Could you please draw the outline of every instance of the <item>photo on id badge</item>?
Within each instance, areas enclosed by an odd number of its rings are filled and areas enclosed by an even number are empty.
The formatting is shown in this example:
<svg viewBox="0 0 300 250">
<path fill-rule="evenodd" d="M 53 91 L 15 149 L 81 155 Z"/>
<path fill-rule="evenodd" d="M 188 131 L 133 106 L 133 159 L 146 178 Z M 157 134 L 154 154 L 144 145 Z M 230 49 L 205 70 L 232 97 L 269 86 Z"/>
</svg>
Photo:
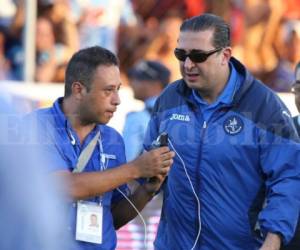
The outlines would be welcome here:
<svg viewBox="0 0 300 250">
<path fill-rule="evenodd" d="M 92 213 L 90 216 L 90 220 L 89 229 L 92 230 L 97 230 L 98 227 L 99 229 L 98 216 L 96 214 Z"/>
<path fill-rule="evenodd" d="M 102 206 L 99 206 L 99 204 L 96 204 L 84 202 L 78 202 L 76 233 L 76 239 L 82 241 L 94 243 L 102 243 L 102 210 Z"/>
</svg>

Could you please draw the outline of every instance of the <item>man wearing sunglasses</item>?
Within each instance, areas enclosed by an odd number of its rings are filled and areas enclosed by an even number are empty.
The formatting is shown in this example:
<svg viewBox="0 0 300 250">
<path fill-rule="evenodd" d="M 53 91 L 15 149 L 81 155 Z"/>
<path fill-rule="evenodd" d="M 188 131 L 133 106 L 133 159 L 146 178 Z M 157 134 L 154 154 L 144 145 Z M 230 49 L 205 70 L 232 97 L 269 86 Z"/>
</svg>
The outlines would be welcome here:
<svg viewBox="0 0 300 250">
<path fill-rule="evenodd" d="M 300 161 L 300 145 L 288 110 L 275 94 L 257 79 L 237 60 L 232 55 L 230 44 L 230 28 L 220 17 L 210 14 L 204 14 L 184 21 L 181 25 L 177 48 L 175 48 L 174 53 L 179 62 L 182 78 L 169 85 L 158 98 L 147 131 L 144 145 L 146 149 L 151 148 L 151 142 L 162 132 L 169 133 L 169 147 L 176 153 L 173 165 L 163 186 L 164 200 L 160 222 L 155 244 L 155 250 L 171 249 L 176 250 L 196 249 L 201 250 L 278 250 L 282 244 L 288 244 L 294 233 L 299 212 L 300 165 L 295 163 Z"/>
</svg>

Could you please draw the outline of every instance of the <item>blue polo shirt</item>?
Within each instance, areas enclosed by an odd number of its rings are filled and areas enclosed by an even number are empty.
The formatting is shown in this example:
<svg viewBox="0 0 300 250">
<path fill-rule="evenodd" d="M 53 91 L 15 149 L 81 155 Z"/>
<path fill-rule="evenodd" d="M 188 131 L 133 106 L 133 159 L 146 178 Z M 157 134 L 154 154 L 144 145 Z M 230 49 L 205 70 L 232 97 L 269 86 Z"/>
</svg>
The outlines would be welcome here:
<svg viewBox="0 0 300 250">
<path fill-rule="evenodd" d="M 230 65 L 230 74 L 229 79 L 225 87 L 222 92 L 216 100 L 216 101 L 211 104 L 209 104 L 198 94 L 196 90 L 193 89 L 191 98 L 195 101 L 200 108 L 202 112 L 203 117 L 205 121 L 208 121 L 212 115 L 219 107 L 223 105 L 227 105 L 231 104 L 235 93 L 239 88 L 243 79 L 243 78 L 236 70 L 232 64 L 231 62 Z"/>
<path fill-rule="evenodd" d="M 105 125 L 97 125 L 90 133 L 81 146 L 77 136 L 61 109 L 62 98 L 59 98 L 51 108 L 37 110 L 33 113 L 29 115 L 28 119 L 35 128 L 31 130 L 38 133 L 33 132 L 29 138 L 32 142 L 38 146 L 39 153 L 43 155 L 45 160 L 42 165 L 50 171 L 67 170 L 71 171 L 75 168 L 79 156 L 82 151 L 94 137 L 96 133 L 100 130 L 103 153 L 110 156 L 105 163 L 106 169 L 111 169 L 126 163 L 124 143 L 122 138 L 119 133 L 112 128 Z M 123 198 L 117 190 L 105 193 L 101 198 L 101 202 L 103 206 L 103 223 L 102 234 L 103 244 L 96 244 L 76 241 L 76 249 L 85 250 L 111 250 L 116 248 L 116 234 L 113 224 L 113 220 L 111 212 L 111 204 L 118 201 Z M 82 172 L 101 171 L 100 156 L 100 138 L 90 159 Z M 71 231 L 75 240 L 76 220 L 77 205 L 76 202 L 69 204 L 69 223 L 64 229 Z M 121 188 L 122 192 L 128 194 L 128 188 L 124 184 Z M 99 203 L 100 199 L 98 196 L 87 200 Z"/>
</svg>

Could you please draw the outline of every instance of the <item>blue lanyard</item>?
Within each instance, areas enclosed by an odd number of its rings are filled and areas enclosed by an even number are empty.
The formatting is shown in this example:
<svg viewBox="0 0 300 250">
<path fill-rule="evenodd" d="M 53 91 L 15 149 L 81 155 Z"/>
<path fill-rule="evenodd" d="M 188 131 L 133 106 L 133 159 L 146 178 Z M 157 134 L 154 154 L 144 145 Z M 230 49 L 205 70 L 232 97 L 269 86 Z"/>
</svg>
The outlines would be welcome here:
<svg viewBox="0 0 300 250">
<path fill-rule="evenodd" d="M 73 147 L 73 154 L 74 158 L 78 158 L 78 155 L 77 157 L 75 146 L 76 148 L 76 138 L 74 137 L 70 128 L 68 128 L 67 120 L 66 119 L 65 125 L 65 129 L 69 138 L 70 142 Z"/>
<path fill-rule="evenodd" d="M 98 141 L 99 148 L 100 154 L 100 165 L 101 171 L 103 171 L 107 169 L 107 167 L 108 161 L 107 164 L 105 164 L 106 162 L 106 156 L 104 152 L 103 147 L 101 135 L 101 131 L 100 134 Z"/>
</svg>

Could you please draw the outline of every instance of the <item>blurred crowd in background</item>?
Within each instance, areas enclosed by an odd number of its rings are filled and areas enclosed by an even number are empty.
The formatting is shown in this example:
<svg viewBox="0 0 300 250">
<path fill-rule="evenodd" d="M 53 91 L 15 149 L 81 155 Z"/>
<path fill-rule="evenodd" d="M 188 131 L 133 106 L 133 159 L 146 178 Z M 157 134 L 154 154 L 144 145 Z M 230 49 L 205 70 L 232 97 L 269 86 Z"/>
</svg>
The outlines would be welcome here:
<svg viewBox="0 0 300 250">
<path fill-rule="evenodd" d="M 66 63 L 74 52 L 81 48 L 94 45 L 99 45 L 109 49 L 116 53 L 120 59 L 120 65 L 124 84 L 128 83 L 127 72 L 133 65 L 141 59 L 159 60 L 167 66 L 172 71 L 171 80 L 180 78 L 178 63 L 172 52 L 175 48 L 180 25 L 183 19 L 206 12 L 214 13 L 221 16 L 230 23 L 232 30 L 232 39 L 233 55 L 239 59 L 259 78 L 276 91 L 281 92 L 288 92 L 294 79 L 293 72 L 296 62 L 300 60 L 300 0 L 142 0 L 38 0 L 36 31 L 36 59 L 35 82 L 63 82 Z M 0 80 L 23 80 L 24 56 L 23 36 L 25 19 L 25 0 L 1 0 L 0 17 Z"/>
</svg>

